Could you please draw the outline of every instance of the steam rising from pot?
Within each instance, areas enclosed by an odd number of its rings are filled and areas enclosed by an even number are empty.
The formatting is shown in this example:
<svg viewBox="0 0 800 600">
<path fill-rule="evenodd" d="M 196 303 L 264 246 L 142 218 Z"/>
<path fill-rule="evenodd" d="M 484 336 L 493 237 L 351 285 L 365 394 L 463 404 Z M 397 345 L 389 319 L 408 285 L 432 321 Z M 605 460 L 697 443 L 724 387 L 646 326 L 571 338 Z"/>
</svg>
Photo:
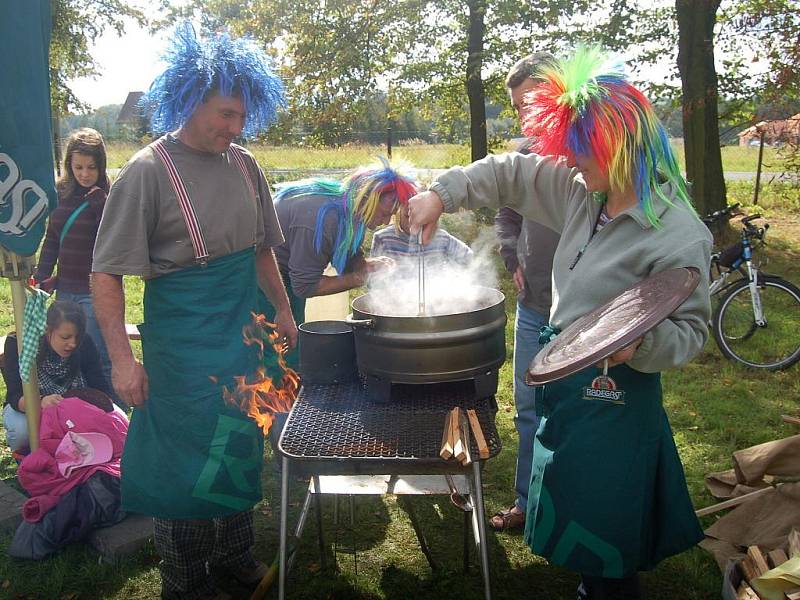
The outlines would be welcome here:
<svg viewBox="0 0 800 600">
<path fill-rule="evenodd" d="M 462 313 L 482 309 L 492 304 L 493 300 L 483 288 L 496 288 L 498 280 L 493 257 L 497 242 L 492 228 L 484 227 L 471 245 L 473 252 L 472 260 L 466 266 L 450 261 L 436 261 L 426 256 L 425 269 L 425 302 L 426 316 L 437 316 Z M 390 274 L 373 276 L 368 280 L 369 294 L 368 310 L 372 313 L 385 316 L 400 317 L 418 316 L 418 259 L 415 241 L 411 240 L 408 256 L 396 260 L 396 267 Z M 462 220 L 472 219 L 471 213 L 461 213 L 456 217 Z"/>
</svg>

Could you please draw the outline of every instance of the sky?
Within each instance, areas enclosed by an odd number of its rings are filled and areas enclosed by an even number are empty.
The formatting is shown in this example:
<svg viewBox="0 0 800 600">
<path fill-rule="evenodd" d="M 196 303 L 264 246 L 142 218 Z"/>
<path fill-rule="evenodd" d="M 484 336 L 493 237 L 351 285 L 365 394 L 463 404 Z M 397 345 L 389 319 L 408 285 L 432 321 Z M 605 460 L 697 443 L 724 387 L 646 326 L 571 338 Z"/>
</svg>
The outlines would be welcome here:
<svg viewBox="0 0 800 600">
<path fill-rule="evenodd" d="M 153 35 L 130 20 L 126 20 L 125 34 L 120 38 L 113 29 L 107 29 L 104 33 L 90 49 L 91 55 L 95 58 L 100 75 L 95 78 L 80 78 L 71 81 L 71 87 L 79 99 L 95 109 L 108 104 L 123 104 L 129 91 L 145 91 L 154 78 L 159 74 L 164 65 L 158 60 L 166 45 L 167 31 Z"/>
<path fill-rule="evenodd" d="M 126 18 L 125 33 L 120 38 L 113 29 L 108 28 L 90 48 L 90 53 L 95 59 L 99 75 L 94 78 L 81 78 L 72 80 L 71 87 L 81 101 L 96 109 L 103 105 L 124 103 L 128 93 L 132 91 L 146 91 L 152 81 L 163 70 L 163 65 L 158 58 L 167 46 L 168 31 L 162 31 L 152 35 L 133 21 Z M 639 74 L 638 78 L 663 80 L 669 74 L 669 65 L 665 65 L 663 70 L 651 69 Z M 638 0 L 642 4 L 662 4 L 665 0 Z M 717 63 L 722 59 L 717 52 Z M 169 0 L 174 3 L 179 0 Z"/>
</svg>

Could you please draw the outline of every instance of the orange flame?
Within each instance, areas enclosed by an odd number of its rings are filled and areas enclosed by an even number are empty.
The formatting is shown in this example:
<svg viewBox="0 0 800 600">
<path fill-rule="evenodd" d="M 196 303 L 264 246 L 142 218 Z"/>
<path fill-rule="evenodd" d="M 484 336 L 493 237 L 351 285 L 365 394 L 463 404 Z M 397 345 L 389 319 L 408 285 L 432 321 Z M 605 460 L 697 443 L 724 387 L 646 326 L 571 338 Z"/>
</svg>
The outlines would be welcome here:
<svg viewBox="0 0 800 600">
<path fill-rule="evenodd" d="M 237 383 L 233 389 L 223 388 L 223 397 L 225 401 L 236 407 L 255 421 L 266 436 L 274 419 L 274 414 L 280 412 L 288 412 L 297 397 L 300 385 L 300 379 L 297 373 L 286 365 L 285 355 L 286 349 L 278 339 L 280 335 L 275 331 L 276 325 L 267 321 L 264 315 L 253 313 L 251 323 L 242 328 L 244 344 L 258 346 L 259 360 L 263 359 L 265 348 L 276 351 L 279 367 L 284 372 L 277 387 L 272 378 L 268 377 L 263 366 L 258 368 L 254 377 L 236 376 L 233 380 Z"/>
</svg>

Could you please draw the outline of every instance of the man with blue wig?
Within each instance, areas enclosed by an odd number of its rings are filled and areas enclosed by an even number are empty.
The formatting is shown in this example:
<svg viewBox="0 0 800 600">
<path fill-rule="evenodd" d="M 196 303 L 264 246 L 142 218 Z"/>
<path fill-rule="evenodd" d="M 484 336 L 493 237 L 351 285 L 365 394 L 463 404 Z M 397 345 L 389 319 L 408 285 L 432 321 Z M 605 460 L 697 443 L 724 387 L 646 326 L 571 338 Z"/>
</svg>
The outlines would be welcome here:
<svg viewBox="0 0 800 600">
<path fill-rule="evenodd" d="M 224 598 L 211 575 L 222 572 L 248 586 L 256 583 L 267 570 L 252 555 L 254 540 L 252 506 L 261 499 L 260 477 L 264 440 L 256 423 L 223 399 L 223 387 L 230 386 L 236 376 L 255 374 L 260 360 L 253 347 L 243 344 L 242 329 L 258 306 L 259 283 L 274 307 L 277 332 L 293 348 L 298 334 L 272 248 L 284 242 L 267 183 L 253 156 L 232 140 L 264 129 L 284 104 L 283 87 L 262 50 L 253 41 L 218 34 L 199 41 L 190 25 L 180 26 L 165 58 L 167 66 L 145 96 L 154 131 L 169 132 L 136 154 L 122 170 L 109 195 L 94 250 L 92 284 L 97 314 L 112 359 L 114 388 L 134 409 L 122 463 L 122 498 L 124 510 L 154 516 L 155 545 L 161 557 L 162 598 Z M 124 274 L 144 277 L 143 366 L 133 355 L 125 331 Z"/>
</svg>

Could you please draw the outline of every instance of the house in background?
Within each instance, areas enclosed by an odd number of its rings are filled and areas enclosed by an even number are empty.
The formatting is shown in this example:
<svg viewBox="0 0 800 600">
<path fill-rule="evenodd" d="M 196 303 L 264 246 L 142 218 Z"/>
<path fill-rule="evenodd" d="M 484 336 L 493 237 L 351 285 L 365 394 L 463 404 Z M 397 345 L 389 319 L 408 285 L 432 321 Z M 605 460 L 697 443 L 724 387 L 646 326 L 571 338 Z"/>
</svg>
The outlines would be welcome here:
<svg viewBox="0 0 800 600">
<path fill-rule="evenodd" d="M 140 138 L 148 133 L 148 119 L 143 109 L 139 106 L 139 102 L 144 93 L 140 91 L 134 91 L 128 93 L 126 100 L 119 112 L 116 121 L 118 124 L 127 126 Z"/>
<path fill-rule="evenodd" d="M 783 120 L 779 120 L 763 121 L 742 131 L 738 134 L 739 140 L 739 146 L 744 147 L 751 145 L 758 145 L 762 130 L 764 133 L 764 141 L 765 145 L 780 145 L 788 143 L 795 144 L 800 144 L 800 113 Z"/>
</svg>

